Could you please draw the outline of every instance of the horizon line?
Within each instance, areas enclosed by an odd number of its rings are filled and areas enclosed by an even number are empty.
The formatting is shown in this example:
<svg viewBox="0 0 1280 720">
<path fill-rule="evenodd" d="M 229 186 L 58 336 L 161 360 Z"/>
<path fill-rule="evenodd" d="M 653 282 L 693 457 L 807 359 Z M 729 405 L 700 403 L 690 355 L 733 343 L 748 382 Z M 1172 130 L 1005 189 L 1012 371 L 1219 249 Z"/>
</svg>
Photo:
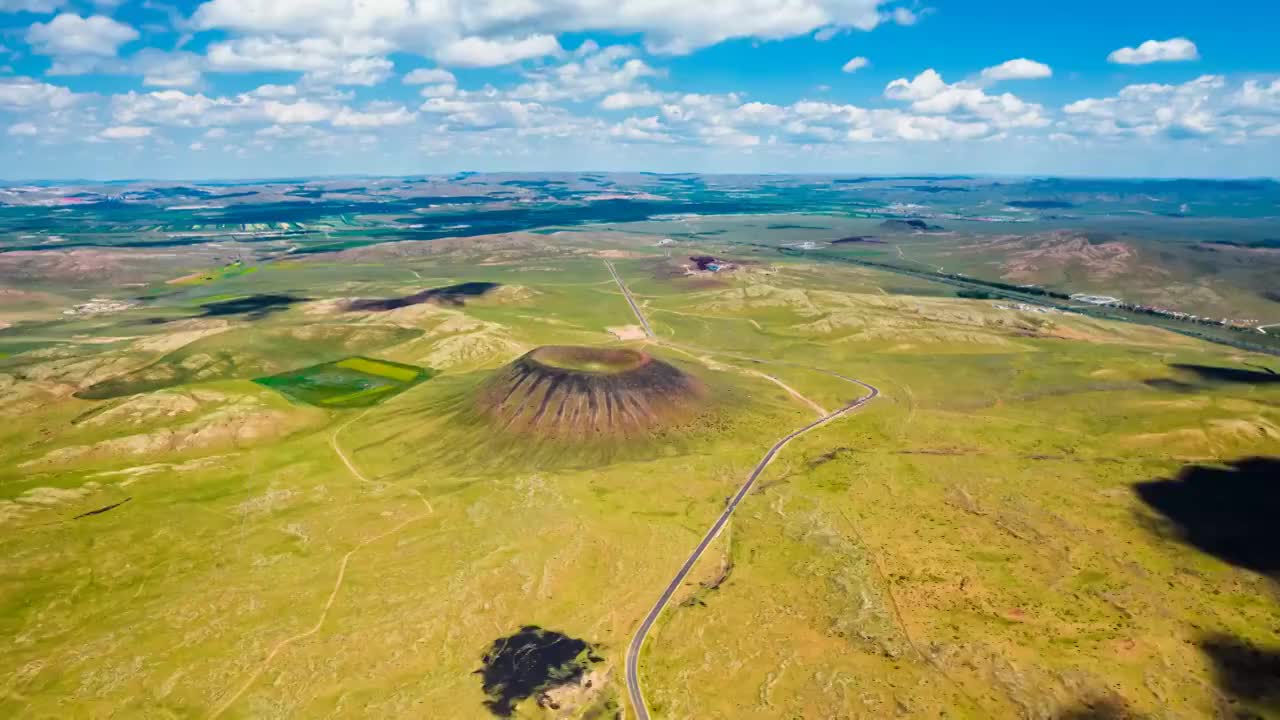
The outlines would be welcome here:
<svg viewBox="0 0 1280 720">
<path fill-rule="evenodd" d="M 461 175 L 634 175 L 724 177 L 804 177 L 837 179 L 850 176 L 885 179 L 922 178 L 942 180 L 1015 179 L 1048 179 L 1138 181 L 1191 181 L 1224 182 L 1255 181 L 1280 182 L 1280 176 L 1254 175 L 1230 176 L 1082 174 L 1030 173 L 940 172 L 865 173 L 851 172 L 749 172 L 654 171 L 640 170 L 459 170 L 450 172 L 399 174 L 355 173 L 269 176 L 156 177 L 82 178 L 16 178 L 0 177 L 0 185 L 44 184 L 49 185 L 149 183 L 207 183 L 266 184 L 303 181 L 358 178 L 375 179 L 449 178 Z"/>
</svg>

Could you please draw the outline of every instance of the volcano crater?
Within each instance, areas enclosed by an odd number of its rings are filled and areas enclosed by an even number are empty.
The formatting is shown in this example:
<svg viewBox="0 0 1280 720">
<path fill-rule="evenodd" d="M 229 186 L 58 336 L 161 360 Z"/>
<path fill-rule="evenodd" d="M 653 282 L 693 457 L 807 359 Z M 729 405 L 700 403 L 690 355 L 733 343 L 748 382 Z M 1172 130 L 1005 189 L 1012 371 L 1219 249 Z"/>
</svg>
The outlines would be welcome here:
<svg viewBox="0 0 1280 720">
<path fill-rule="evenodd" d="M 537 348 L 516 359 L 483 383 L 477 399 L 480 412 L 504 430 L 557 438 L 628 437 L 647 435 L 687 420 L 698 412 L 708 395 L 705 385 L 692 375 L 639 349 L 557 345 Z"/>
</svg>

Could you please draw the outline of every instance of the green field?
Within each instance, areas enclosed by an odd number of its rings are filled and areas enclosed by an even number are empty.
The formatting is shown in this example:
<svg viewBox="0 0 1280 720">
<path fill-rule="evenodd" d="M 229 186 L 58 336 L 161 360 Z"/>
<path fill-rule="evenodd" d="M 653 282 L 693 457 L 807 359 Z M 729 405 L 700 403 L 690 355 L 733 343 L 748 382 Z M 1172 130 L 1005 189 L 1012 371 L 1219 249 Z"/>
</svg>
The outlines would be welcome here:
<svg viewBox="0 0 1280 720">
<path fill-rule="evenodd" d="M 273 389 L 299 401 L 323 407 L 342 408 L 369 407 L 432 377 L 433 371 L 408 365 L 361 357 L 353 357 L 334 362 L 322 364 L 256 379 L 256 383 Z"/>
<path fill-rule="evenodd" d="M 194 274 L 173 280 L 171 284 L 181 286 L 192 286 L 205 285 L 257 272 L 259 267 L 252 265 L 247 265 L 239 261 L 235 261 L 224 266 L 207 272 Z"/>
</svg>

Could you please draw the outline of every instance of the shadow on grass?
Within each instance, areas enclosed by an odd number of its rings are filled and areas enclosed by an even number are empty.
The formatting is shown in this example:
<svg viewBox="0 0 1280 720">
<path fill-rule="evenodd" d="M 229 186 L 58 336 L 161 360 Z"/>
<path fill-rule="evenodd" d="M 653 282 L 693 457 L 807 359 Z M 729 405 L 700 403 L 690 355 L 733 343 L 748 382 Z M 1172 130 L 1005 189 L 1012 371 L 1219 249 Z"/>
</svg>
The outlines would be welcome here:
<svg viewBox="0 0 1280 720">
<path fill-rule="evenodd" d="M 1140 499 L 1161 515 L 1162 522 L 1153 529 L 1162 535 L 1173 538 L 1236 566 L 1280 581 L 1280 457 L 1249 457 L 1220 466 L 1190 465 L 1182 468 L 1175 478 L 1155 480 L 1138 484 L 1135 489 Z M 1203 634 L 1196 643 L 1212 665 L 1215 682 L 1224 699 L 1217 716 L 1240 720 L 1276 716 L 1280 711 L 1280 649 L 1260 648 L 1248 640 L 1223 633 Z"/>
<path fill-rule="evenodd" d="M 1176 363 L 1169 366 L 1178 370 L 1190 373 L 1205 381 L 1212 382 L 1264 385 L 1280 383 L 1280 374 L 1261 366 L 1256 370 L 1240 368 L 1212 366 L 1195 364 Z"/>
<path fill-rule="evenodd" d="M 258 320 L 287 309 L 293 305 L 311 300 L 311 298 L 294 296 L 287 294 L 258 294 L 204 303 L 196 314 L 179 314 L 177 308 L 170 309 L 175 313 L 167 316 L 154 316 L 127 321 L 122 324 L 139 326 L 162 325 L 191 319 L 238 316 L 242 316 L 249 320 Z"/>
<path fill-rule="evenodd" d="M 1176 539 L 1233 565 L 1274 577 L 1280 576 L 1280 457 L 1254 457 L 1234 461 L 1224 466 L 1189 465 L 1182 468 L 1175 478 L 1141 482 L 1134 488 L 1140 499 L 1164 518 L 1155 529 L 1159 534 Z"/>
<path fill-rule="evenodd" d="M 1280 713 L 1280 650 L 1260 648 L 1245 640 L 1227 635 L 1215 634 L 1203 637 L 1199 642 L 1200 648 L 1211 662 L 1218 687 L 1229 699 L 1233 707 L 1229 716 L 1239 718 L 1270 716 Z"/>
<path fill-rule="evenodd" d="M 1185 380 L 1168 377 L 1147 379 L 1142 382 L 1152 389 L 1172 392 L 1187 393 L 1211 389 L 1222 384 L 1236 384 L 1261 386 L 1280 383 L 1280 373 L 1262 365 L 1251 365 L 1252 369 L 1181 363 L 1172 363 L 1168 367 L 1190 377 Z"/>
<path fill-rule="evenodd" d="M 1144 384 L 1153 389 L 1171 392 L 1187 393 L 1201 390 L 1202 386 L 1193 383 L 1189 383 L 1169 378 L 1153 378 L 1142 381 Z"/>
<path fill-rule="evenodd" d="M 219 317 L 241 315 L 248 319 L 256 320 L 287 309 L 294 304 L 307 301 L 307 298 L 284 294 L 260 294 L 208 303 L 201 306 L 202 310 L 198 317 Z"/>
<path fill-rule="evenodd" d="M 467 297 L 480 297 L 500 287 L 500 283 L 484 282 L 467 282 L 454 285 L 430 289 L 403 297 L 380 299 L 360 299 L 351 301 L 346 307 L 347 311 L 383 312 L 405 307 L 431 302 L 455 306 L 463 306 Z"/>
<path fill-rule="evenodd" d="M 527 698 L 538 696 L 540 706 L 544 700 L 542 694 L 555 687 L 579 681 L 591 665 L 602 661 L 588 642 L 529 624 L 523 627 L 515 634 L 495 640 L 482 659 L 485 666 L 475 673 L 482 675 L 482 688 L 488 699 L 483 704 L 497 717 L 512 717 L 519 702 Z"/>
</svg>

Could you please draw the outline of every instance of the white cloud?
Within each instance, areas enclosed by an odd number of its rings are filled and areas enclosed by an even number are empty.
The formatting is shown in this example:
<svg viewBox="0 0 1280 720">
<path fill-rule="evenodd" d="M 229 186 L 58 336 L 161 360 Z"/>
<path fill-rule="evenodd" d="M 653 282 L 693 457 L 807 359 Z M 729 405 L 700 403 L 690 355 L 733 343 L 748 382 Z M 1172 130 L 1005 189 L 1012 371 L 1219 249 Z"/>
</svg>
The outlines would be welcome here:
<svg viewBox="0 0 1280 720">
<path fill-rule="evenodd" d="M 910 80 L 903 78 L 896 79 L 888 84 L 884 92 L 886 97 L 897 100 L 917 101 L 932 98 L 944 90 L 947 86 L 940 75 L 934 69 L 927 69 Z"/>
<path fill-rule="evenodd" d="M 1225 138 L 1237 133 L 1247 133 L 1259 124 L 1259 120 L 1229 112 L 1231 101 L 1224 93 L 1226 82 L 1221 76 L 1206 75 L 1179 85 L 1155 84 L 1140 84 L 1125 86 L 1114 97 L 1082 99 L 1064 106 L 1063 111 L 1068 117 L 1063 125 L 1077 134 L 1104 137 L 1152 137 L 1161 136 L 1179 139 L 1223 134 Z"/>
<path fill-rule="evenodd" d="M 15 110 L 59 110 L 67 108 L 76 103 L 79 97 L 67 88 L 49 84 L 23 77 L 0 78 L 0 108 Z"/>
<path fill-rule="evenodd" d="M 759 136 L 747 133 L 732 127 L 720 125 L 712 125 L 699 128 L 698 133 L 702 140 L 709 144 L 736 147 L 751 147 L 759 145 L 761 141 Z"/>
<path fill-rule="evenodd" d="M 668 98 L 661 107 L 658 119 L 664 139 L 649 141 L 746 147 L 789 144 L 795 146 L 901 141 L 918 142 L 961 142 L 1004 138 L 1012 130 L 1035 133 L 1048 124 L 1042 108 L 1007 94 L 990 96 L 974 85 L 948 84 L 935 72 L 929 70 L 913 79 L 896 81 L 885 90 L 890 97 L 911 103 L 910 110 L 874 108 L 805 99 L 786 105 L 753 101 L 745 102 L 736 94 L 720 95 L 691 94 Z M 609 136 L 644 140 L 643 133 L 656 131 L 652 124 L 643 128 L 630 119 L 611 128 Z"/>
<path fill-rule="evenodd" d="M 1048 65 L 1024 58 L 1018 58 L 981 70 L 980 77 L 984 80 L 990 82 L 1019 79 L 1039 79 L 1052 77 L 1052 69 Z"/>
<path fill-rule="evenodd" d="M 959 115 L 961 120 L 980 120 L 1000 129 L 1016 127 L 1039 127 L 1047 125 L 1049 121 L 1043 114 L 1042 106 L 1024 101 L 1012 94 L 989 95 L 981 87 L 966 83 L 947 84 L 934 69 L 927 69 L 911 80 L 900 78 L 889 83 L 883 94 L 890 99 L 908 101 L 912 110 L 925 115 Z"/>
<path fill-rule="evenodd" d="M 51 13 L 65 5 L 65 0 L 0 0 L 0 13 L 7 13 L 28 12 L 42 14 Z"/>
<path fill-rule="evenodd" d="M 793 118 L 782 125 L 785 131 L 799 140 L 807 143 L 840 141 L 864 143 L 897 140 L 920 142 L 931 142 L 980 139 L 990 136 L 995 130 L 992 124 L 978 119 L 954 119 L 945 116 L 919 115 L 891 109 L 869 109 L 849 105 L 803 101 L 794 104 L 788 108 Z"/>
<path fill-rule="evenodd" d="M 109 72 L 135 74 L 158 91 L 86 96 L 30 79 L 0 77 L 0 109 L 29 110 L 58 120 L 29 123 L 41 140 L 79 128 L 83 137 L 123 140 L 129 132 L 152 132 L 163 143 L 166 125 L 191 128 L 188 148 L 243 149 L 261 155 L 271 147 L 334 153 L 366 151 L 382 135 L 430 137 L 434 147 L 465 147 L 497 157 L 541 152 L 530 137 L 559 137 L 579 148 L 615 143 L 756 148 L 765 153 L 861 143 L 971 143 L 1009 140 L 1065 143 L 1088 137 L 1211 138 L 1225 142 L 1280 133 L 1280 79 L 1258 78 L 1230 87 L 1213 75 L 1180 85 L 1134 84 L 1109 97 L 1083 99 L 1049 113 L 1040 105 L 992 88 L 996 82 L 1053 76 L 1051 67 L 1027 58 L 1012 59 L 949 83 L 933 68 L 886 84 L 882 98 L 865 107 L 834 102 L 800 82 L 792 92 L 812 94 L 793 101 L 757 102 L 742 94 L 687 94 L 663 89 L 664 63 L 642 54 L 640 44 L 669 53 L 699 47 L 710 38 L 755 26 L 753 37 L 782 37 L 813 21 L 822 35 L 848 33 L 851 26 L 820 19 L 856 5 L 876 11 L 875 23 L 914 21 L 870 0 L 714 0 L 731 15 L 752 2 L 795 23 L 762 30 L 757 18 L 720 17 L 722 28 L 696 25 L 709 9 L 683 1 L 692 17 L 654 19 L 646 14 L 658 3 L 674 15 L 684 5 L 666 0 L 430 0 L 360 0 L 312 0 L 307 13 L 295 14 L 297 0 L 212 0 L 200 8 L 238 6 L 257 25 L 228 26 L 203 56 L 184 51 L 143 50 L 120 57 L 84 53 L 55 55 L 52 72 Z M 424 98 L 409 104 L 355 101 L 357 94 L 340 86 L 379 84 L 391 78 L 393 53 L 418 53 L 437 66 L 405 73 L 393 91 Z M 176 89 L 200 85 L 202 72 L 282 71 L 297 73 L 283 83 L 225 95 Z M 600 25 L 614 27 L 638 44 L 601 47 L 590 39 L 571 51 L 561 48 L 557 35 Z M 465 90 L 444 63 L 469 66 L 522 64 L 501 73 L 485 73 L 496 86 Z M 843 67 L 849 73 L 870 65 L 858 56 Z M 815 7 L 820 12 L 800 23 L 794 17 Z M 235 145 L 216 142 L 232 127 Z M 561 13 L 582 14 L 574 26 Z M 0 128 L 17 134 L 15 119 Z M 872 146 L 867 155 L 892 152 Z"/>
<path fill-rule="evenodd" d="M 556 38 L 552 35 L 538 34 L 522 38 L 502 38 L 492 39 L 473 36 L 460 39 L 445 44 L 436 54 L 437 60 L 445 65 L 468 67 L 490 67 L 504 65 L 525 60 L 559 54 L 562 50 Z"/>
<path fill-rule="evenodd" d="M 451 97 L 458 94 L 458 89 L 456 85 L 451 83 L 445 83 L 447 84 L 431 85 L 424 86 L 420 91 L 420 95 L 425 98 L 444 97 Z"/>
<path fill-rule="evenodd" d="M 188 146 L 189 150 L 196 151 L 202 151 L 205 149 L 205 145 L 201 142 L 197 141 L 192 143 Z"/>
<path fill-rule="evenodd" d="M 713 2 L 688 2 L 684 0 L 469 0 L 465 2 L 427 2 L 351 0 L 208 0 L 197 9 L 191 20 L 196 29 L 222 29 L 257 35 L 340 38 L 345 37 L 379 38 L 395 45 L 396 49 L 419 52 L 456 65 L 497 65 L 550 54 L 555 36 L 565 32 L 597 32 L 641 35 L 651 52 L 684 53 L 732 38 L 780 39 L 806 34 L 822 28 L 870 30 L 885 22 L 914 23 L 917 15 L 904 8 L 883 12 L 889 0 L 717 0 Z"/>
<path fill-rule="evenodd" d="M 740 123 L 756 126 L 767 126 L 780 124 L 787 117 L 787 110 L 777 105 L 758 102 L 748 102 L 734 109 L 732 113 L 733 120 Z"/>
<path fill-rule="evenodd" d="M 925 141 L 937 141 L 949 139 L 977 139 L 990 134 L 991 129 L 987 124 L 980 122 L 958 122 L 945 117 L 905 116 L 895 118 L 894 127 L 896 136 L 904 140 Z"/>
<path fill-rule="evenodd" d="M 283 89 L 289 86 L 263 86 L 254 91 L 233 96 L 210 97 L 199 93 L 191 94 L 178 90 L 164 90 L 145 93 L 131 92 L 113 96 L 111 100 L 111 115 L 118 124 L 127 125 L 140 123 L 194 127 L 205 127 L 248 124 L 264 122 L 283 125 L 319 123 L 333 118 L 341 109 L 322 98 L 300 98 L 293 101 L 284 101 L 291 96 Z"/>
<path fill-rule="evenodd" d="M 432 98 L 425 101 L 419 108 L 421 112 L 441 116 L 446 127 L 464 130 L 480 130 L 498 128 L 531 128 L 560 124 L 569 114 L 561 108 L 538 103 L 499 99 L 495 95 L 490 97 Z"/>
<path fill-rule="evenodd" d="M 372 86 L 380 84 L 392 74 L 394 65 L 390 60 L 380 57 L 361 57 L 346 61 L 335 67 L 313 70 L 305 74 L 303 79 L 307 84 L 325 86 L 347 86 L 351 85 Z"/>
<path fill-rule="evenodd" d="M 35 124 L 28 122 L 21 122 L 9 126 L 6 131 L 9 136 L 34 136 L 38 134 L 39 130 Z"/>
<path fill-rule="evenodd" d="M 623 91 L 610 94 L 601 100 L 600 107 L 606 110 L 623 110 L 660 105 L 664 99 L 664 94 L 648 90 L 638 90 L 636 91 Z"/>
<path fill-rule="evenodd" d="M 70 56 L 84 55 L 106 57 L 114 57 L 120 45 L 139 38 L 139 33 L 133 28 L 102 15 L 94 15 L 86 18 L 72 13 L 61 13 L 47 23 L 33 23 L 27 31 L 26 39 L 36 53 L 45 55 Z"/>
<path fill-rule="evenodd" d="M 276 124 L 305 124 L 321 122 L 333 116 L 335 112 L 332 107 L 308 100 L 302 100 L 292 103 L 286 103 L 270 100 L 264 103 L 262 107 L 267 118 Z"/>
<path fill-rule="evenodd" d="M 870 65 L 868 58 L 861 56 L 856 56 L 845 63 L 842 67 L 842 72 L 849 73 L 853 73 Z"/>
<path fill-rule="evenodd" d="M 456 77 L 450 72 L 441 68 L 420 68 L 407 73 L 403 78 L 403 83 L 413 85 L 438 84 L 456 84 Z"/>
<path fill-rule="evenodd" d="M 668 133 L 659 118 L 654 116 L 643 118 L 629 118 L 609 128 L 609 137 L 628 142 L 657 143 L 674 143 L 676 139 Z"/>
<path fill-rule="evenodd" d="M 409 111 L 401 105 L 391 107 L 371 107 L 362 112 L 343 107 L 333 119 L 333 125 L 338 127 L 369 128 L 405 125 L 414 121 L 416 114 Z"/>
<path fill-rule="evenodd" d="M 1233 103 L 1242 108 L 1252 110 L 1262 110 L 1280 113 L 1280 77 L 1268 83 L 1252 80 L 1245 81 L 1238 92 L 1233 97 Z"/>
<path fill-rule="evenodd" d="M 392 46 L 381 40 L 365 38 L 337 38 L 313 37 L 294 39 L 276 36 L 252 36 L 215 43 L 207 49 L 207 67 L 215 72 L 247 72 L 280 70 L 304 73 L 303 82 L 311 86 L 324 87 L 351 85 L 371 86 L 383 83 L 392 73 L 395 64 L 381 54 L 391 51 Z"/>
<path fill-rule="evenodd" d="M 908 8 L 904 7 L 897 7 L 888 15 L 894 23 L 904 26 L 911 26 L 918 22 L 920 15 Z"/>
<path fill-rule="evenodd" d="M 151 48 L 146 48 L 134 54 L 127 61 L 127 73 L 142 75 L 144 85 L 156 87 L 188 87 L 200 84 L 203 59 L 197 55 L 185 52 L 168 53 Z"/>
<path fill-rule="evenodd" d="M 512 98 L 536 100 L 543 102 L 566 100 L 583 100 L 616 91 L 620 92 L 630 89 L 642 78 L 657 76 L 659 72 L 640 59 L 632 57 L 635 49 L 619 45 L 600 49 L 592 42 L 575 52 L 576 58 L 556 66 L 525 72 L 527 81 L 512 89 L 509 93 Z"/>
<path fill-rule="evenodd" d="M 151 134 L 152 128 L 144 126 L 136 126 L 123 125 L 119 126 L 114 126 L 103 129 L 98 135 L 101 138 L 109 140 L 134 140 L 144 138 Z"/>
<path fill-rule="evenodd" d="M 281 70 L 307 72 L 333 71 L 358 58 L 374 58 L 392 49 L 391 44 L 380 40 L 355 37 L 331 38 L 320 36 L 295 39 L 277 36 L 254 36 L 215 43 L 207 49 L 207 58 L 210 69 L 218 71 L 238 72 L 268 70 Z"/>
<path fill-rule="evenodd" d="M 111 97 L 111 111 L 116 121 L 123 123 L 143 121 L 169 125 L 199 126 L 223 124 L 237 121 L 246 115 L 232 101 L 225 99 L 216 100 L 201 94 L 188 94 L 179 90 L 164 90 L 145 93 L 131 92 Z"/>
<path fill-rule="evenodd" d="M 205 60 L 202 56 L 183 51 L 166 52 L 155 48 L 144 48 L 126 58 L 94 55 L 57 55 L 47 74 L 52 75 L 80 75 L 88 73 L 141 76 L 144 85 L 155 87 L 190 87 L 200 83 Z"/>
<path fill-rule="evenodd" d="M 276 124 L 258 130 L 253 134 L 258 138 L 285 139 L 312 138 L 327 137 L 327 133 L 309 125 L 280 125 Z"/>
<path fill-rule="evenodd" d="M 1194 43 L 1185 37 L 1177 37 L 1165 41 L 1147 40 L 1136 48 L 1130 47 L 1119 48 L 1108 55 L 1108 61 L 1116 64 L 1137 65 L 1148 64 L 1157 62 L 1190 61 L 1199 59 L 1198 49 Z"/>
<path fill-rule="evenodd" d="M 273 99 L 279 99 L 296 97 L 298 94 L 298 89 L 292 85 L 264 84 L 250 91 L 245 94 L 255 97 Z"/>
</svg>

